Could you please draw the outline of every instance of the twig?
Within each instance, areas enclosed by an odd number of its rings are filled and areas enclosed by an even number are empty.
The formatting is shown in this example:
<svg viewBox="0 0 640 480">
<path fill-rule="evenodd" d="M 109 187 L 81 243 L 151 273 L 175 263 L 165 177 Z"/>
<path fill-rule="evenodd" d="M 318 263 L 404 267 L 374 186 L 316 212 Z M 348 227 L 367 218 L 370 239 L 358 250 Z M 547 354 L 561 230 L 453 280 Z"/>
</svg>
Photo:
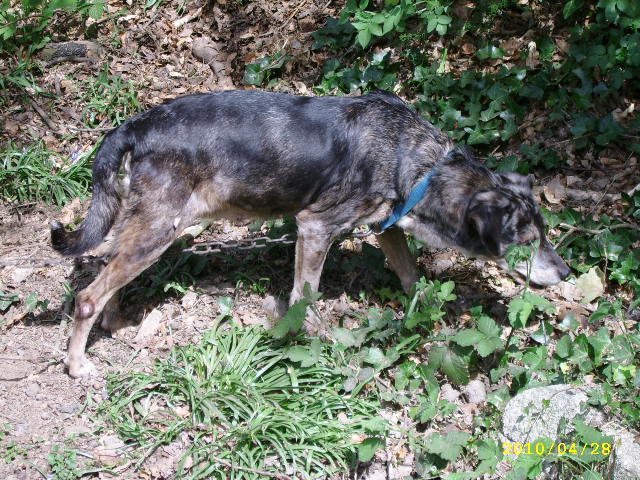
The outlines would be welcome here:
<svg viewBox="0 0 640 480">
<path fill-rule="evenodd" d="M 36 112 L 42 119 L 49 128 L 51 130 L 56 134 L 60 134 L 58 128 L 51 119 L 37 103 L 33 97 L 30 97 L 30 103 L 32 107 Z"/>
<path fill-rule="evenodd" d="M 25 357 L 9 356 L 0 356 L 0 361 L 4 360 L 7 361 L 22 361 L 39 364 L 40 363 L 48 362 L 50 360 L 48 359 L 38 359 Z"/>
<path fill-rule="evenodd" d="M 571 232 L 578 231 L 586 233 L 596 234 L 595 235 L 603 233 L 608 230 L 614 230 L 622 228 L 627 228 L 631 229 L 640 230 L 640 226 L 635 224 L 629 223 L 617 224 L 613 225 L 600 229 L 590 229 L 582 227 L 571 225 L 564 223 L 557 225 L 564 228 L 568 228 Z"/>
<path fill-rule="evenodd" d="M 202 7 L 199 7 L 185 16 L 172 22 L 173 26 L 177 29 L 181 27 L 187 23 L 197 18 L 201 15 L 202 11 Z"/>
<path fill-rule="evenodd" d="M 33 206 L 37 204 L 37 202 L 29 202 L 25 203 L 11 206 L 10 209 L 11 210 L 16 210 L 16 211 L 20 209 Z"/>
<path fill-rule="evenodd" d="M 279 473 L 275 473 L 261 470 L 253 469 L 252 468 L 235 465 L 223 459 L 214 456 L 210 456 L 210 458 L 219 463 L 220 463 L 228 468 L 257 474 L 259 475 L 277 479 L 280 480 L 295 480 L 294 478 L 284 474 Z"/>
<path fill-rule="evenodd" d="M 94 132 L 108 131 L 112 130 L 117 127 L 110 126 L 108 127 L 100 127 L 90 128 L 86 127 L 82 128 L 71 126 L 66 127 L 70 130 L 81 132 Z"/>
</svg>

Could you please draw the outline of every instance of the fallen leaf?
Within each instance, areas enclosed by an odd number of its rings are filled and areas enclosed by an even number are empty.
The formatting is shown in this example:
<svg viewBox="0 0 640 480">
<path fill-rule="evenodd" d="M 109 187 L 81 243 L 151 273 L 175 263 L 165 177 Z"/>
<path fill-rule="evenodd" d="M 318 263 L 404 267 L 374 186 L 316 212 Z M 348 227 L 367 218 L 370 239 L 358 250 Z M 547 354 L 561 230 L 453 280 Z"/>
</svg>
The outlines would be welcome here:
<svg viewBox="0 0 640 480">
<path fill-rule="evenodd" d="M 566 187 L 562 183 L 559 176 L 557 176 L 544 186 L 543 190 L 546 200 L 551 203 L 556 204 L 562 203 L 566 196 Z"/>
<path fill-rule="evenodd" d="M 587 273 L 580 275 L 576 281 L 576 285 L 582 293 L 582 303 L 590 303 L 603 294 L 605 289 L 604 274 L 599 267 L 592 267 Z"/>
</svg>

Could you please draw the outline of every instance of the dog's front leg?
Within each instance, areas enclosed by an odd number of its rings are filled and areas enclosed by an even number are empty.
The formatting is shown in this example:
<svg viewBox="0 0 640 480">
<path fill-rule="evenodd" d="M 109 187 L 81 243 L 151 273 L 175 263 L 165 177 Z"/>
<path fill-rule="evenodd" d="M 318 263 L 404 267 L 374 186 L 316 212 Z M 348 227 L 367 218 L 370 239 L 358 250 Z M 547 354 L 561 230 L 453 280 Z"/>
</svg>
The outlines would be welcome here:
<svg viewBox="0 0 640 480">
<path fill-rule="evenodd" d="M 399 228 L 391 228 L 378 235 L 377 238 L 379 244 L 388 260 L 389 264 L 400 280 L 404 291 L 408 294 L 411 289 L 418 279 L 418 271 L 415 259 L 409 250 L 405 235 L 403 230 Z"/>
<path fill-rule="evenodd" d="M 307 282 L 313 292 L 317 292 L 324 263 L 329 249 L 337 234 L 322 223 L 314 220 L 305 221 L 298 217 L 298 237 L 296 245 L 294 286 L 290 298 L 289 305 L 293 304 L 304 296 L 304 287 Z M 313 312 L 308 311 L 305 323 L 305 327 L 310 334 L 324 334 L 320 319 Z"/>
</svg>

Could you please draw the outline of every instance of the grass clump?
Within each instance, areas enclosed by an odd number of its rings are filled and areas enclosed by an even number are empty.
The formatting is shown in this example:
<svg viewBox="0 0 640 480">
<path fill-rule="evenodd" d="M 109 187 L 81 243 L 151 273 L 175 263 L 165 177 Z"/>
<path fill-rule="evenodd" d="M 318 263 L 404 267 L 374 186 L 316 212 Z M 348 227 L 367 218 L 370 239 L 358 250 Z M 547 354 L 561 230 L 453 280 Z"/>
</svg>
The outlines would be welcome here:
<svg viewBox="0 0 640 480">
<path fill-rule="evenodd" d="M 84 197 L 90 189 L 91 181 L 91 170 L 88 164 L 89 154 L 74 162 L 60 161 L 59 155 L 48 150 L 42 141 L 23 148 L 19 148 L 10 143 L 8 150 L 4 152 L 0 160 L 0 198 L 13 203 L 22 203 L 41 200 L 61 206 L 76 197 Z"/>
<path fill-rule="evenodd" d="M 258 327 L 243 329 L 233 326 L 209 331 L 200 344 L 176 348 L 167 359 L 157 363 L 149 373 L 129 373 L 109 380 L 110 401 L 108 414 L 123 440 L 151 450 L 180 438 L 186 445 L 178 466 L 177 478 L 264 479 L 264 471 L 275 476 L 303 474 L 307 478 L 324 478 L 333 471 L 347 469 L 354 463 L 360 448 L 368 448 L 375 436 L 385 433 L 386 423 L 377 419 L 377 402 L 339 394 L 344 379 L 329 347 L 316 340 L 311 342 L 318 355 L 311 361 L 296 361 L 296 353 L 303 345 L 291 346 L 291 341 L 276 340 Z M 355 444 L 352 438 L 360 438 L 360 445 Z"/>
</svg>

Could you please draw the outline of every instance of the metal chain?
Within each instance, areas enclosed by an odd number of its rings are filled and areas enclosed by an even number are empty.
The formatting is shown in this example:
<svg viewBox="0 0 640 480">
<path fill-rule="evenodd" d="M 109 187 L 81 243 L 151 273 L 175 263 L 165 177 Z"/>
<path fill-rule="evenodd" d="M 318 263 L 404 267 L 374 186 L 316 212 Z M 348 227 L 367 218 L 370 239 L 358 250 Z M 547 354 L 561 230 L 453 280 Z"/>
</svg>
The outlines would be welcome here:
<svg viewBox="0 0 640 480">
<path fill-rule="evenodd" d="M 241 250 L 247 250 L 264 248 L 271 244 L 292 244 L 296 243 L 296 235 L 292 233 L 288 233 L 277 238 L 273 238 L 265 236 L 234 240 L 224 241 L 213 241 L 196 243 L 180 250 L 197 255 L 206 255 L 216 253 L 220 253 L 224 250 L 232 249 Z M 67 265 L 72 262 L 91 263 L 106 263 L 107 258 L 86 255 L 74 258 L 64 257 L 25 257 L 9 259 L 0 259 L 0 266 L 4 266 L 25 265 L 34 267 L 56 265 Z M 371 229 L 366 232 L 349 234 L 348 237 L 363 238 L 372 234 L 376 234 Z"/>
<path fill-rule="evenodd" d="M 296 242 L 295 234 L 287 233 L 278 238 L 271 238 L 266 236 L 235 240 L 225 241 L 219 241 L 201 242 L 185 248 L 181 251 L 186 251 L 198 255 L 204 255 L 221 252 L 228 249 L 246 250 L 264 248 L 269 244 L 277 243 L 286 244 L 292 244 Z"/>
</svg>

